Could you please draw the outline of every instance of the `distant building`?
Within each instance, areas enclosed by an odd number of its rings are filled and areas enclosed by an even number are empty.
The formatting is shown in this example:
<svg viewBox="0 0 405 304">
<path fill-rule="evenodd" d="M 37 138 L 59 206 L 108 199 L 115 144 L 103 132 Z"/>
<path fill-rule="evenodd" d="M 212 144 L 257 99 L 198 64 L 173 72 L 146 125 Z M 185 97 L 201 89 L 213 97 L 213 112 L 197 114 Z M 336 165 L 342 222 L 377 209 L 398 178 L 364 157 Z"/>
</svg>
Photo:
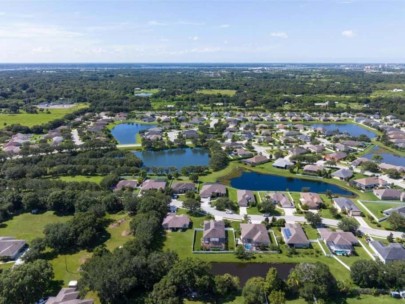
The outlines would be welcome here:
<svg viewBox="0 0 405 304">
<path fill-rule="evenodd" d="M 337 255 L 351 255 L 354 250 L 353 246 L 358 244 L 357 238 L 350 232 L 345 232 L 341 231 L 339 232 L 335 232 L 325 228 L 318 229 L 321 236 L 325 243 L 331 251 L 333 253 Z"/>
<path fill-rule="evenodd" d="M 282 158 L 277 158 L 279 159 L 275 160 L 272 166 L 276 168 L 285 169 L 287 169 L 294 165 L 293 163 L 286 159 Z"/>
<path fill-rule="evenodd" d="M 93 304 L 95 300 L 89 299 L 82 299 L 84 300 L 79 299 L 80 293 L 76 288 L 62 288 L 56 297 L 51 297 L 47 300 L 45 304 Z"/>
<path fill-rule="evenodd" d="M 266 156 L 260 155 L 259 155 L 254 156 L 254 157 L 243 160 L 243 162 L 249 165 L 254 166 L 262 164 L 268 162 L 269 160 Z"/>
<path fill-rule="evenodd" d="M 120 191 L 118 190 L 127 189 L 134 189 L 138 187 L 138 182 L 135 180 L 122 180 L 120 181 L 119 181 L 115 188 L 115 190 Z"/>
<path fill-rule="evenodd" d="M 301 192 L 300 195 L 300 202 L 304 205 L 308 206 L 309 209 L 319 209 L 320 206 L 323 202 L 319 194 L 310 192 Z"/>
<path fill-rule="evenodd" d="M 255 197 L 253 192 L 248 190 L 237 190 L 237 201 L 239 206 L 242 207 L 248 207 L 250 204 L 255 202 Z"/>
<path fill-rule="evenodd" d="M 265 246 L 269 246 L 270 244 L 270 240 L 268 232 L 266 228 L 263 224 L 240 224 L 241 232 L 241 239 L 246 249 L 246 245 L 256 247 Z"/>
<path fill-rule="evenodd" d="M 381 200 L 400 200 L 405 198 L 404 193 L 403 191 L 395 189 L 374 189 L 373 191 L 374 195 L 378 197 Z"/>
<path fill-rule="evenodd" d="M 195 184 L 191 182 L 173 182 L 171 186 L 171 188 L 175 194 L 180 194 L 188 192 L 195 192 L 196 190 Z"/>
<path fill-rule="evenodd" d="M 182 215 L 168 214 L 164 219 L 162 225 L 164 229 L 176 230 L 189 228 L 190 224 L 190 220 L 188 216 L 186 215 Z"/>
<path fill-rule="evenodd" d="M 210 198 L 222 196 L 226 196 L 227 192 L 227 190 L 225 186 L 221 184 L 217 183 L 207 183 L 203 185 L 200 191 L 200 197 L 203 198 Z"/>
<path fill-rule="evenodd" d="M 349 169 L 343 168 L 332 173 L 331 176 L 336 179 L 344 180 L 348 180 L 353 176 L 353 172 Z"/>
<path fill-rule="evenodd" d="M 269 194 L 266 197 L 272 202 L 279 205 L 283 208 L 294 208 L 294 204 L 286 194 L 280 192 L 277 192 Z"/>
<path fill-rule="evenodd" d="M 18 240 L 12 237 L 0 237 L 0 259 L 5 260 L 16 260 L 26 248 L 27 246 L 25 241 L 23 240 Z"/>
<path fill-rule="evenodd" d="M 388 183 L 384 180 L 380 178 L 376 177 L 366 177 L 368 178 L 363 178 L 352 181 L 352 184 L 357 187 L 363 190 L 371 190 L 375 188 L 388 185 Z"/>
<path fill-rule="evenodd" d="M 141 187 L 141 191 L 154 190 L 161 190 L 165 189 L 166 185 L 166 181 L 156 180 L 148 179 L 143 182 Z"/>
<path fill-rule="evenodd" d="M 380 243 L 381 242 L 375 241 L 371 241 L 369 244 L 377 256 L 384 264 L 387 263 L 395 261 L 405 261 L 405 250 L 402 244 L 394 243 L 390 243 L 389 245 L 385 246 Z"/>
<path fill-rule="evenodd" d="M 291 247 L 300 248 L 308 248 L 310 244 L 310 242 L 307 237 L 301 226 L 297 223 L 293 224 L 286 224 L 284 228 L 281 229 L 283 239 L 286 244 Z"/>
<path fill-rule="evenodd" d="M 210 220 L 208 221 L 204 221 L 204 229 L 202 241 L 202 247 L 206 249 L 217 249 L 224 250 L 226 247 L 226 238 L 225 225 L 223 221 L 220 221 Z"/>
<path fill-rule="evenodd" d="M 344 212 L 352 216 L 359 216 L 361 215 L 361 211 L 360 210 L 350 199 L 343 197 L 337 197 L 339 198 L 334 198 L 333 201 L 334 205 L 339 212 Z"/>
</svg>

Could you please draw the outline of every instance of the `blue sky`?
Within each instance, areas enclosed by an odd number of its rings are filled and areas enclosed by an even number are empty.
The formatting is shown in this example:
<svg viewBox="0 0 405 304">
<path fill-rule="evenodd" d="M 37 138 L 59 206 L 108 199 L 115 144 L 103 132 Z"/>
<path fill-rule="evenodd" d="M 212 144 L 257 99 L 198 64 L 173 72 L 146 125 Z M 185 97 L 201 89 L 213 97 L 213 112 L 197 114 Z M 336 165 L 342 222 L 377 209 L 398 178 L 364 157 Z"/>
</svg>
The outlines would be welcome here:
<svg viewBox="0 0 405 304">
<path fill-rule="evenodd" d="M 158 1 L 88 0 L 46 0 L 14 1 L 2 0 L 0 4 L 0 63 L 17 62 L 384 62 L 405 62 L 405 1 L 326 0 L 322 1 L 256 0 L 162 0 Z"/>
</svg>

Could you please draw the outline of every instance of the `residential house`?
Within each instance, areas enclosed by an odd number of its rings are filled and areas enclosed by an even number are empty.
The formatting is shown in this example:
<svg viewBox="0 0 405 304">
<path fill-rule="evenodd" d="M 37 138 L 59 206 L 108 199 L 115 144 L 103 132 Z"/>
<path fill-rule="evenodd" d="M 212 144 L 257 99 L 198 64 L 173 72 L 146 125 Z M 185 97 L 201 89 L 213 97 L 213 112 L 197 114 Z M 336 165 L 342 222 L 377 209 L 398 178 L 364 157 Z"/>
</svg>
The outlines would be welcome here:
<svg viewBox="0 0 405 304">
<path fill-rule="evenodd" d="M 197 131 L 192 129 L 191 130 L 187 130 L 183 131 L 183 135 L 185 139 L 189 139 L 198 138 L 199 135 Z"/>
<path fill-rule="evenodd" d="M 269 160 L 266 156 L 262 155 L 255 155 L 257 156 L 243 160 L 243 162 L 249 165 L 254 166 L 262 164 L 268 162 Z"/>
<path fill-rule="evenodd" d="M 328 154 L 324 156 L 325 160 L 330 161 L 338 162 L 346 158 L 347 156 L 348 155 L 344 152 L 336 152 L 334 153 Z"/>
<path fill-rule="evenodd" d="M 248 207 L 250 204 L 255 202 L 255 197 L 253 192 L 248 190 L 237 190 L 237 201 L 239 206 L 242 207 Z"/>
<path fill-rule="evenodd" d="M 168 214 L 164 219 L 162 225 L 164 229 L 176 230 L 189 228 L 190 224 L 190 220 L 188 216 L 186 215 L 182 215 Z"/>
<path fill-rule="evenodd" d="M 310 192 L 301 192 L 300 195 L 300 201 L 303 206 L 307 205 L 309 209 L 319 209 L 320 206 L 323 202 L 319 194 Z"/>
<path fill-rule="evenodd" d="M 51 297 L 44 303 L 47 304 L 93 304 L 95 300 L 91 299 L 79 299 L 80 295 L 80 292 L 75 288 L 62 288 L 56 297 Z"/>
<path fill-rule="evenodd" d="M 396 212 L 401 216 L 405 218 L 405 206 L 398 206 L 400 207 L 391 208 L 383 211 L 384 215 L 389 216 L 394 212 Z"/>
<path fill-rule="evenodd" d="M 342 180 L 346 180 L 346 181 L 350 179 L 353 175 L 353 173 L 350 169 L 342 168 L 332 173 L 331 176 L 336 179 Z"/>
<path fill-rule="evenodd" d="M 226 196 L 227 192 L 227 190 L 225 186 L 221 184 L 217 183 L 205 183 L 202 187 L 200 191 L 200 197 L 203 198 L 211 198 L 221 196 Z"/>
<path fill-rule="evenodd" d="M 305 174 L 314 175 L 318 175 L 323 169 L 323 167 L 318 165 L 306 165 L 305 167 L 304 165 L 303 172 Z"/>
<path fill-rule="evenodd" d="M 325 148 L 323 147 L 325 146 L 319 145 L 307 145 L 306 148 L 310 151 L 314 153 L 319 153 L 323 152 Z"/>
<path fill-rule="evenodd" d="M 204 228 L 202 242 L 202 247 L 205 249 L 217 249 L 224 250 L 226 247 L 226 238 L 225 225 L 223 221 L 220 221 L 210 220 L 208 221 L 204 221 Z"/>
<path fill-rule="evenodd" d="M 339 198 L 334 198 L 333 201 L 334 205 L 339 212 L 344 212 L 352 216 L 360 216 L 361 214 L 361 212 L 359 208 L 355 205 L 353 201 L 347 198 L 343 197 L 337 197 Z"/>
<path fill-rule="evenodd" d="M 297 147 L 290 150 L 290 155 L 292 156 L 296 156 L 308 153 L 308 150 L 304 148 L 300 147 Z"/>
<path fill-rule="evenodd" d="M 294 208 L 294 205 L 290 198 L 285 194 L 280 192 L 276 192 L 274 193 L 268 194 L 266 197 L 272 202 L 279 205 L 283 208 Z"/>
<path fill-rule="evenodd" d="M 345 232 L 341 231 L 335 232 L 330 230 L 326 228 L 320 228 L 318 230 L 323 240 L 328 247 L 331 251 L 333 253 L 337 255 L 351 255 L 354 250 L 353 246 L 359 243 L 356 237 L 350 232 Z"/>
<path fill-rule="evenodd" d="M 180 194 L 188 192 L 195 192 L 196 190 L 195 184 L 191 182 L 173 182 L 171 186 L 171 188 L 175 194 Z"/>
<path fill-rule="evenodd" d="M 388 183 L 384 180 L 378 177 L 365 177 L 367 178 L 363 178 L 352 181 L 352 185 L 359 188 L 363 190 L 371 190 L 378 187 L 383 187 L 388 185 Z"/>
<path fill-rule="evenodd" d="M 371 241 L 369 244 L 371 248 L 372 248 L 376 255 L 384 264 L 395 261 L 405 261 L 405 249 L 402 244 L 396 243 L 390 243 L 389 245 L 385 246 L 378 241 Z"/>
<path fill-rule="evenodd" d="M 373 191 L 374 195 L 378 197 L 381 200 L 401 200 L 401 198 L 405 198 L 405 196 L 402 194 L 405 193 L 401 190 L 395 189 L 374 189 Z"/>
<path fill-rule="evenodd" d="M 134 180 L 123 180 L 119 181 L 115 188 L 116 192 L 117 191 L 125 189 L 134 189 L 138 187 L 138 181 Z"/>
<path fill-rule="evenodd" d="M 141 191 L 154 190 L 161 190 L 165 189 L 166 185 L 166 181 L 156 180 L 148 179 L 143 182 L 141 187 Z"/>
<path fill-rule="evenodd" d="M 275 160 L 272 166 L 276 168 L 285 169 L 287 169 L 294 165 L 293 163 L 288 160 L 284 158 L 277 158 L 279 159 Z"/>
<path fill-rule="evenodd" d="M 243 149 L 237 149 L 232 153 L 238 157 L 244 158 L 251 157 L 252 157 L 253 153 L 252 152 L 242 148 Z"/>
<path fill-rule="evenodd" d="M 27 245 L 25 241 L 23 240 L 18 240 L 12 237 L 0 237 L 0 259 L 3 260 L 16 260 L 22 252 L 26 249 Z"/>
<path fill-rule="evenodd" d="M 240 224 L 241 232 L 241 239 L 243 244 L 246 249 L 250 249 L 251 246 L 258 248 L 264 247 L 268 247 L 270 244 L 270 240 L 268 232 L 264 224 Z"/>
<path fill-rule="evenodd" d="M 291 247 L 300 248 L 307 248 L 310 246 L 310 242 L 300 224 L 296 223 L 292 224 L 293 223 L 287 223 L 284 228 L 281 229 L 281 233 L 285 243 L 286 244 Z"/>
</svg>

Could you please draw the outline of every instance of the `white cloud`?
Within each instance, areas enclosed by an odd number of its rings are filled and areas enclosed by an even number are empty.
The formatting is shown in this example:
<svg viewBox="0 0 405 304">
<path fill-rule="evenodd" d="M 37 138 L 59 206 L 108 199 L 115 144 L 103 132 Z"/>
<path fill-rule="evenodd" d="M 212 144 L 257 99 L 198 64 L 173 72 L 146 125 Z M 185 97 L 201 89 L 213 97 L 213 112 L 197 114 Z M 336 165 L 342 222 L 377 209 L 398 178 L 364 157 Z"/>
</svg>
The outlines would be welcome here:
<svg viewBox="0 0 405 304">
<path fill-rule="evenodd" d="M 193 41 L 198 41 L 199 39 L 199 37 L 198 36 L 195 36 L 188 38 Z"/>
<path fill-rule="evenodd" d="M 288 38 L 288 34 L 285 32 L 272 32 L 271 35 L 272 37 L 286 39 Z"/>
<path fill-rule="evenodd" d="M 48 47 L 38 46 L 40 47 L 34 47 L 32 50 L 32 52 L 37 53 L 51 53 L 52 51 L 52 49 Z"/>
<path fill-rule="evenodd" d="M 228 24 L 223 24 L 218 27 L 220 28 L 228 28 L 231 26 Z"/>
<path fill-rule="evenodd" d="M 341 32 L 341 35 L 344 37 L 348 38 L 352 38 L 356 36 L 355 32 L 352 30 L 345 30 Z"/>
<path fill-rule="evenodd" d="M 151 26 L 164 26 L 168 24 L 154 20 L 152 20 L 148 22 L 148 25 Z"/>
<path fill-rule="evenodd" d="M 1 12 L 0 10 L 0 16 L 3 16 L 7 14 L 5 12 Z"/>
</svg>

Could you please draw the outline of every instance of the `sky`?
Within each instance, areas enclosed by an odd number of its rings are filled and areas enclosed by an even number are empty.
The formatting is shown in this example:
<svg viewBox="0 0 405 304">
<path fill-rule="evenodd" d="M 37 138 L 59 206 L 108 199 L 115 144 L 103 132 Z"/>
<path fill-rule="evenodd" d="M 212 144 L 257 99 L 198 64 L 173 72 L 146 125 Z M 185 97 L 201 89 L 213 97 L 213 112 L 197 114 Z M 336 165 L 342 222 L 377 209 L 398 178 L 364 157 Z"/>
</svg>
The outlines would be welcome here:
<svg viewBox="0 0 405 304">
<path fill-rule="evenodd" d="M 405 0 L 248 0 L 91 0 L 0 0 L 0 63 L 52 63 L 71 62 L 78 63 L 95 62 L 126 63 L 159 62 L 195 62 L 276 63 L 283 62 L 306 63 L 348 62 L 369 63 L 405 63 Z"/>
</svg>

